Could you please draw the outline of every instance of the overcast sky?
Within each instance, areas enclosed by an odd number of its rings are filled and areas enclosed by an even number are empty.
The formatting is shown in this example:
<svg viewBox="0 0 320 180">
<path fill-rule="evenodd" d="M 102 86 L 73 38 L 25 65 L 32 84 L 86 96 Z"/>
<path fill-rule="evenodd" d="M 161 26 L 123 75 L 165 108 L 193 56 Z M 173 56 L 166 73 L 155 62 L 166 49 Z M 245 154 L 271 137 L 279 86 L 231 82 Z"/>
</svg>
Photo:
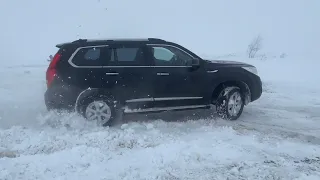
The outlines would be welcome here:
<svg viewBox="0 0 320 180">
<path fill-rule="evenodd" d="M 45 62 L 48 56 L 56 51 L 55 44 L 63 42 L 83 38 L 137 37 L 157 37 L 178 42 L 200 54 L 215 55 L 221 55 L 231 53 L 245 52 L 248 44 L 258 33 L 264 38 L 263 47 L 266 52 L 280 53 L 284 52 L 291 55 L 301 55 L 314 56 L 319 55 L 320 45 L 320 0 L 270 0 L 266 1 L 258 0 L 149 0 L 53 0 L 0 0 L 0 20 L 1 24 L 0 43 L 0 62 L 8 64 L 39 64 Z"/>
</svg>

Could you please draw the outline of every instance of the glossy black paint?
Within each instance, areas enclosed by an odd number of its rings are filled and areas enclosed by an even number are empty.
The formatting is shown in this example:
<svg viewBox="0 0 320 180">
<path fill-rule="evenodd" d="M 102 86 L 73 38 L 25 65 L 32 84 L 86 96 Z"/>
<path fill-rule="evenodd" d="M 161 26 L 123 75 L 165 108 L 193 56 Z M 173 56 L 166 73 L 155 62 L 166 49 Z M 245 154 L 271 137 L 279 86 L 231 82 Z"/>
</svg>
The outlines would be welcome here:
<svg viewBox="0 0 320 180">
<path fill-rule="evenodd" d="M 192 52 L 178 44 L 161 40 L 153 39 L 144 41 L 113 41 L 108 40 L 88 41 L 84 40 L 61 44 L 57 46 L 63 55 L 58 65 L 58 76 L 50 88 L 48 88 L 45 94 L 45 103 L 49 109 L 60 109 L 73 110 L 80 93 L 86 91 L 85 95 L 90 95 L 90 93 L 99 93 L 111 96 L 123 106 L 136 109 L 183 106 L 200 105 L 209 105 L 215 97 L 213 97 L 213 92 L 224 83 L 241 82 L 247 84 L 251 92 L 251 101 L 257 100 L 262 95 L 262 86 L 260 77 L 245 70 L 241 67 L 253 65 L 238 62 L 212 61 L 202 59 Z M 192 63 L 182 67 L 157 67 L 151 56 L 150 48 L 146 44 L 155 44 L 172 45 L 181 49 L 200 61 L 198 66 L 192 66 Z M 95 46 L 108 45 L 101 55 L 101 66 L 81 68 L 72 66 L 68 61 L 76 49 L 80 47 Z M 121 47 L 136 47 L 141 49 L 141 54 L 139 63 L 131 64 L 126 64 L 126 62 L 110 62 L 113 50 Z M 183 97 L 187 99 L 175 99 Z M 87 96 L 81 96 L 82 99 Z M 94 89 L 94 91 L 87 90 Z"/>
</svg>

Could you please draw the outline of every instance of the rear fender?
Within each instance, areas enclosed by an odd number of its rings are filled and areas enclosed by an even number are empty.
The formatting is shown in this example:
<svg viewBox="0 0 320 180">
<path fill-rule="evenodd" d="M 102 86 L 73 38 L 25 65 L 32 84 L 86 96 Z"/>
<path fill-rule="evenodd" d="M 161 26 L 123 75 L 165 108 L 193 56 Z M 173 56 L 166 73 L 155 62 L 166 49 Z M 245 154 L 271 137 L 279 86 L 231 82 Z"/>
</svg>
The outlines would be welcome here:
<svg viewBox="0 0 320 180">
<path fill-rule="evenodd" d="M 78 112 L 79 112 L 81 104 L 82 101 L 83 103 L 83 100 L 89 97 L 97 97 L 95 98 L 102 97 L 114 99 L 113 95 L 107 89 L 95 88 L 88 88 L 84 90 L 78 95 L 78 96 L 76 100 L 75 107 L 75 111 Z"/>
<path fill-rule="evenodd" d="M 78 96 L 75 103 L 75 111 L 78 112 L 79 112 L 80 102 L 84 99 L 90 96 L 95 96 L 99 95 L 100 92 L 98 88 L 90 88 L 83 90 Z"/>
</svg>

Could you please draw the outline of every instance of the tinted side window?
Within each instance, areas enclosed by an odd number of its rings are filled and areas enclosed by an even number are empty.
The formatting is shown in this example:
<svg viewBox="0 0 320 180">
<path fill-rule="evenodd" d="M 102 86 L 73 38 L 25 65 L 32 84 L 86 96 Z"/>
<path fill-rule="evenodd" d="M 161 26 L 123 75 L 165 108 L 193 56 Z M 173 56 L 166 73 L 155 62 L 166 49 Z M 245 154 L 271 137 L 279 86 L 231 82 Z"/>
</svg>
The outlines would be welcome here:
<svg viewBox="0 0 320 180">
<path fill-rule="evenodd" d="M 138 48 L 116 48 L 118 49 L 114 49 L 116 50 L 117 60 L 120 61 L 139 61 L 139 59 L 136 59 L 138 50 Z"/>
<path fill-rule="evenodd" d="M 109 49 L 108 51 L 107 47 L 84 47 L 79 50 L 73 58 L 72 61 L 75 65 L 80 66 L 101 66 L 104 64 L 102 64 L 104 60 L 108 54 Z"/>
<path fill-rule="evenodd" d="M 91 48 L 87 50 L 84 55 L 84 59 L 87 61 L 92 60 L 92 61 L 96 61 L 99 60 L 101 52 L 99 48 Z"/>
<path fill-rule="evenodd" d="M 153 52 L 154 58 L 160 61 L 165 61 L 167 62 L 172 60 L 173 57 L 174 59 L 175 54 L 171 51 L 165 48 L 161 47 L 153 47 Z"/>
<path fill-rule="evenodd" d="M 193 58 L 189 55 L 183 51 L 177 48 L 169 46 L 164 46 L 158 45 L 160 46 L 153 46 L 152 45 L 151 50 L 154 60 L 155 66 L 187 66 L 191 64 Z"/>
<path fill-rule="evenodd" d="M 110 58 L 109 65 L 112 66 L 135 66 L 144 65 L 145 57 L 144 53 L 144 49 L 139 47 L 122 47 L 120 48 L 113 48 L 111 55 L 111 60 Z"/>
</svg>

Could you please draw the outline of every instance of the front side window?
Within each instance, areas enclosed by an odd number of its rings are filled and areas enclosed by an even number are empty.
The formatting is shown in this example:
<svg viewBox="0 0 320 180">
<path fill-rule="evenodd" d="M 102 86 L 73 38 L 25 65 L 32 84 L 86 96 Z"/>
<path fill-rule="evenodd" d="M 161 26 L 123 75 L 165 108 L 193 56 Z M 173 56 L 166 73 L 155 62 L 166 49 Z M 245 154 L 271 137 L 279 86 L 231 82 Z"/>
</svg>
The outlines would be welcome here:
<svg viewBox="0 0 320 180">
<path fill-rule="evenodd" d="M 154 62 L 156 66 L 187 66 L 191 64 L 193 58 L 189 55 L 183 51 L 175 47 L 169 46 L 153 46 L 152 45 L 151 50 L 154 60 Z"/>
<path fill-rule="evenodd" d="M 153 54 L 155 59 L 159 60 L 159 62 L 170 62 L 175 56 L 175 54 L 169 50 L 165 48 L 161 47 L 153 47 Z"/>
</svg>

